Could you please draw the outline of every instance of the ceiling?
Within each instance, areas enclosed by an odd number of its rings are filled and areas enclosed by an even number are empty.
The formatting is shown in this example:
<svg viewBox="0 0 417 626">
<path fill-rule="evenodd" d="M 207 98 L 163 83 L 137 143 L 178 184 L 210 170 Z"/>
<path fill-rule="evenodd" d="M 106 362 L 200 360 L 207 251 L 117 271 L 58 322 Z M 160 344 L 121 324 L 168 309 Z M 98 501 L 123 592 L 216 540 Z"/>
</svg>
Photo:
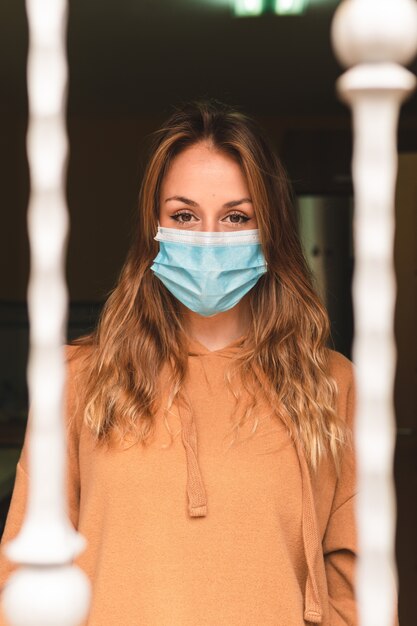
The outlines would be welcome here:
<svg viewBox="0 0 417 626">
<path fill-rule="evenodd" d="M 330 23 L 337 2 L 330 0 L 311 0 L 311 5 L 303 16 L 277 16 L 272 14 L 247 18 L 234 17 L 229 0 L 120 0 L 113 2 L 106 0 L 69 0 L 68 51 L 70 70 L 68 112 L 74 115 L 114 115 L 163 114 L 180 101 L 205 95 L 213 96 L 244 107 L 248 111 L 260 115 L 299 115 L 306 116 L 349 115 L 346 107 L 338 101 L 335 91 L 335 81 L 343 71 L 336 61 L 330 45 Z M 3 0 L 0 6 L 0 76 L 2 88 L 0 110 L 4 113 L 27 114 L 26 83 L 27 29 L 24 3 L 13 0 Z M 417 98 L 414 94 L 404 109 L 402 114 L 413 115 L 417 114 Z"/>
</svg>

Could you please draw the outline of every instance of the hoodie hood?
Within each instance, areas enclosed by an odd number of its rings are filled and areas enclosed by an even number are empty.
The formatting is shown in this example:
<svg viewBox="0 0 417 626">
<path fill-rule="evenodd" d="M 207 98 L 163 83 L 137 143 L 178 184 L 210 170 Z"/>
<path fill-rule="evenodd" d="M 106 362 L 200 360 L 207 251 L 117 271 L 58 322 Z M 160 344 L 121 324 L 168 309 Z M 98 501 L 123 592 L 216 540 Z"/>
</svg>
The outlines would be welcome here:
<svg viewBox="0 0 417 626">
<path fill-rule="evenodd" d="M 295 446 L 299 463 L 302 482 L 302 526 L 303 548 L 307 572 L 306 586 L 304 592 L 304 619 L 313 623 L 321 623 L 323 616 L 323 612 L 316 575 L 320 568 L 320 561 L 322 557 L 322 548 L 318 530 L 309 468 L 300 442 L 296 441 Z M 178 399 L 177 403 L 181 424 L 181 436 L 186 455 L 187 471 L 187 480 L 188 512 L 191 517 L 207 516 L 208 507 L 207 496 L 198 457 L 197 434 L 195 422 L 192 413 L 186 403 L 182 399 Z M 201 358 L 208 357 L 231 358 L 240 348 L 244 335 L 222 348 L 212 352 L 195 339 L 189 339 L 188 349 L 189 359 L 194 357 Z"/>
</svg>

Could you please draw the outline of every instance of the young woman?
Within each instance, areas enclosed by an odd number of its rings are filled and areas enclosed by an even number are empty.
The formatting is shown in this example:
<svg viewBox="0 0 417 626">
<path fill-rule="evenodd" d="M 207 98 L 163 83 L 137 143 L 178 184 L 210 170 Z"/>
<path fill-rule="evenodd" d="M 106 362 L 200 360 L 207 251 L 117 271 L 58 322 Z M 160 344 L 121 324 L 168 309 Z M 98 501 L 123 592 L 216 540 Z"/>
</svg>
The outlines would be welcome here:
<svg viewBox="0 0 417 626">
<path fill-rule="evenodd" d="M 96 330 L 68 345 L 67 420 L 69 513 L 73 524 L 88 541 L 87 549 L 74 560 L 91 578 L 94 592 L 87 626 L 299 626 L 310 623 L 326 626 L 357 625 L 354 585 L 356 539 L 354 515 L 355 495 L 355 462 L 351 436 L 354 405 L 354 376 L 351 361 L 328 347 L 330 321 L 316 293 L 299 243 L 288 184 L 282 165 L 258 125 L 240 111 L 210 99 L 177 108 L 155 137 L 140 192 L 138 219 L 129 253 L 117 284 L 106 301 Z M 11 539 L 21 526 L 27 491 L 27 441 L 20 457 L 3 543 Z M 14 567 L 1 557 L 0 585 Z"/>
</svg>

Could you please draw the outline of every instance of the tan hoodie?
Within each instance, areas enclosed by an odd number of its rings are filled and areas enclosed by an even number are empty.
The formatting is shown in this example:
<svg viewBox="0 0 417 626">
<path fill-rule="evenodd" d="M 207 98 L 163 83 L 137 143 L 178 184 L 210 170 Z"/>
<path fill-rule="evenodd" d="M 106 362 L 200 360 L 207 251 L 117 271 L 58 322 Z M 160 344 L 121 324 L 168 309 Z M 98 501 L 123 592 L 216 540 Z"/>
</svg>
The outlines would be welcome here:
<svg viewBox="0 0 417 626">
<path fill-rule="evenodd" d="M 82 422 L 81 404 L 77 404 L 77 391 L 82 381 L 73 379 L 82 358 L 75 347 L 67 346 L 69 361 L 66 416 L 75 411 L 76 419 L 67 430 L 69 515 L 74 526 L 88 541 L 87 549 L 74 560 L 90 577 L 94 587 L 90 615 L 84 626 L 299 626 L 312 623 L 327 626 L 356 626 L 358 622 L 354 588 L 356 537 L 354 512 L 356 485 L 354 450 L 346 449 L 339 481 L 330 458 L 322 462 L 317 475 L 310 474 L 301 446 L 293 444 L 282 421 L 272 417 L 260 385 L 257 391 L 258 405 L 256 416 L 259 421 L 255 435 L 249 437 L 253 423 L 250 419 L 242 429 L 238 443 L 228 449 L 231 418 L 235 421 L 246 404 L 247 397 L 242 387 L 243 403 L 238 405 L 224 382 L 224 373 L 234 353 L 239 349 L 239 339 L 221 350 L 210 351 L 195 340 L 189 340 L 189 370 L 185 390 L 193 412 L 189 412 L 181 402 L 173 406 L 167 420 L 175 438 L 171 447 L 161 410 L 157 413 L 155 438 L 147 449 L 135 443 L 114 450 L 96 449 L 90 432 Z M 27 435 L 18 465 L 12 500 L 2 541 L 2 545 L 18 533 L 24 514 L 28 485 Z M 331 371 L 338 384 L 338 414 L 352 426 L 354 401 L 354 377 L 352 363 L 339 353 L 331 351 Z M 0 589 L 15 567 L 0 553 Z M 164 402 L 168 392 L 168 367 L 161 372 L 161 395 Z M 0 611 L 0 626 L 7 624 Z"/>
</svg>

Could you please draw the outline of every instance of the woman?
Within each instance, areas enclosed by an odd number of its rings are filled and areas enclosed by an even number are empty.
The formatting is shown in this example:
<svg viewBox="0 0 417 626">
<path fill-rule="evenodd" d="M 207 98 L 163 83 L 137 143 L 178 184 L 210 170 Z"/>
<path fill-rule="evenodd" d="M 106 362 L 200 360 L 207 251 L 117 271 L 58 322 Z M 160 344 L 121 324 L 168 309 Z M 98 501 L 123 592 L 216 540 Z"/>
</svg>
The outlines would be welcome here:
<svg viewBox="0 0 417 626">
<path fill-rule="evenodd" d="M 68 483 L 71 522 L 88 541 L 87 549 L 74 560 L 93 580 L 93 598 L 87 626 L 259 626 L 300 626 L 308 622 L 332 626 L 357 624 L 354 585 L 356 541 L 354 518 L 355 468 L 351 434 L 354 402 L 354 380 L 351 361 L 327 347 L 330 321 L 314 289 L 298 238 L 284 169 L 257 124 L 239 111 L 213 100 L 194 102 L 176 110 L 156 134 L 140 191 L 138 221 L 130 251 L 116 286 L 106 302 L 96 329 L 67 347 L 69 372 L 67 389 Z M 2 542 L 8 541 L 19 531 L 27 492 L 27 442 L 18 463 L 14 492 Z M 0 585 L 14 567 L 2 557 Z"/>
</svg>

